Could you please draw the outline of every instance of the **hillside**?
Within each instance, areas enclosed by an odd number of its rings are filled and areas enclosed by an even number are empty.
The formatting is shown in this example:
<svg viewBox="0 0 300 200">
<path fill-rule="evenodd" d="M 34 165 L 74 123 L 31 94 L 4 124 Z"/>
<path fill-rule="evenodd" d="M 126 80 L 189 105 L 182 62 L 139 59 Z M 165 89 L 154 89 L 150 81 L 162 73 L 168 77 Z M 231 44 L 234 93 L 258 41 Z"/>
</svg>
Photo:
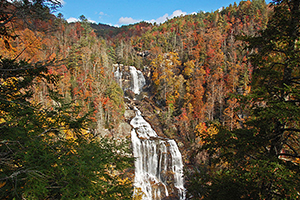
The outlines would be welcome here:
<svg viewBox="0 0 300 200">
<path fill-rule="evenodd" d="M 89 23 L 87 18 L 73 24 L 60 17 L 54 16 L 51 11 L 56 5 L 48 7 L 50 1 L 29 2 L 25 4 L 6 1 L 1 2 L 0 51 L 0 133 L 0 160 L 3 164 L 0 169 L 0 198 L 5 199 L 73 199 L 77 198 L 132 199 L 134 165 L 130 140 L 130 121 L 134 116 L 132 108 L 136 106 L 159 136 L 176 141 L 183 158 L 186 199 L 220 199 L 224 193 L 230 199 L 282 199 L 299 198 L 299 154 L 300 150 L 299 133 L 299 20 L 300 13 L 299 2 L 295 0 L 281 0 L 269 6 L 262 0 L 248 0 L 211 12 L 204 12 L 172 18 L 161 24 L 142 22 L 118 28 L 109 25 Z M 116 70 L 121 66 L 129 70 L 131 65 L 142 73 L 145 79 L 141 94 L 135 98 L 135 93 L 129 89 L 124 91 L 116 78 Z M 130 84 L 129 74 L 123 84 Z M 133 99 L 124 98 L 124 93 Z"/>
</svg>

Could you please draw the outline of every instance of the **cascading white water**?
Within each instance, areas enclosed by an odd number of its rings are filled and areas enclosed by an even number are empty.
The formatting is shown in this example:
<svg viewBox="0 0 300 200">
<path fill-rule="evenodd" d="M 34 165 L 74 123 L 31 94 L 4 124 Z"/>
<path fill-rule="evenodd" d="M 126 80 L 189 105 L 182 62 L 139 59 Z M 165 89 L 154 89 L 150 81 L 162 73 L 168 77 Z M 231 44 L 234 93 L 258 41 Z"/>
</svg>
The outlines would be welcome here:
<svg viewBox="0 0 300 200">
<path fill-rule="evenodd" d="M 164 197 L 169 196 L 169 190 L 177 194 L 182 200 L 185 199 L 185 193 L 182 168 L 183 169 L 181 154 L 175 141 L 170 139 L 158 137 L 154 130 L 151 127 L 149 123 L 144 120 L 139 110 L 136 109 L 136 116 L 132 119 L 130 123 L 133 127 L 131 135 L 134 157 L 136 158 L 135 163 L 135 177 L 134 184 L 135 188 L 139 188 L 144 194 L 143 199 L 146 200 L 161 199 Z M 172 191 L 167 182 L 173 183 L 177 191 Z"/>
<path fill-rule="evenodd" d="M 135 188 L 139 188 L 144 194 L 143 199 L 147 200 L 158 199 L 156 195 L 163 196 L 168 196 L 168 191 L 165 183 L 162 182 L 161 177 L 161 169 L 167 167 L 166 159 L 162 159 L 167 153 L 167 148 L 164 141 L 153 140 L 158 137 L 155 132 L 151 127 L 149 123 L 147 123 L 141 115 L 140 111 L 136 109 L 136 116 L 132 119 L 130 123 L 133 127 L 131 135 L 133 150 L 134 157 L 136 158 L 135 163 L 135 177 L 134 184 Z M 152 189 L 155 184 L 157 187 L 156 189 Z M 159 187 L 162 186 L 162 188 Z"/>
<path fill-rule="evenodd" d="M 180 196 L 180 199 L 185 199 L 185 192 L 183 176 L 183 169 L 182 156 L 175 141 L 173 140 L 169 140 L 170 147 L 170 151 L 172 156 L 172 170 L 174 174 L 174 184 L 176 188 L 178 188 Z"/>
<path fill-rule="evenodd" d="M 129 67 L 132 78 L 132 91 L 136 94 L 140 94 L 140 92 L 145 84 L 145 79 L 141 71 L 136 69 L 135 67 L 131 66 Z"/>
<path fill-rule="evenodd" d="M 185 193 L 183 175 L 183 167 L 181 154 L 175 141 L 167 138 L 159 137 L 148 122 L 143 118 L 141 112 L 136 108 L 134 108 L 136 114 L 130 123 L 133 128 L 131 132 L 131 137 L 134 157 L 136 158 L 135 163 L 135 177 L 134 182 L 135 190 L 135 194 L 139 194 L 139 191 L 143 193 L 142 200 L 159 200 L 172 194 L 179 197 L 181 200 L 185 200 Z M 139 95 L 145 83 L 145 79 L 141 71 L 138 70 L 134 67 L 129 67 L 129 72 L 123 71 L 118 67 L 115 76 L 123 90 L 130 90 L 137 95 Z M 126 84 L 126 80 L 122 85 L 122 76 L 127 76 L 127 79 L 130 79 L 130 84 Z M 130 78 L 126 75 L 130 74 Z"/>
</svg>

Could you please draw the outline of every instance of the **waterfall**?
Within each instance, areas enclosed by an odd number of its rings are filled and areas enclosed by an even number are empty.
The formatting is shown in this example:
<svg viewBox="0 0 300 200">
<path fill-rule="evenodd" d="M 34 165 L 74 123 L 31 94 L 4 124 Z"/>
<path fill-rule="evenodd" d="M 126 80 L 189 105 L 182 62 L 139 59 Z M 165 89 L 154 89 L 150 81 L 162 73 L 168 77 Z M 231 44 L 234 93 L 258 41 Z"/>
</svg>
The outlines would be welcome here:
<svg viewBox="0 0 300 200">
<path fill-rule="evenodd" d="M 125 66 L 125 67 L 122 65 L 115 65 L 116 69 L 117 68 L 115 72 L 114 71 L 114 76 L 116 80 L 116 81 L 124 91 L 130 90 L 131 91 L 136 95 L 139 95 L 142 90 L 142 89 L 146 82 L 144 77 L 141 71 L 132 66 Z M 125 79 L 126 81 L 126 82 L 124 81 Z"/>
<path fill-rule="evenodd" d="M 136 112 L 136 116 L 130 122 L 133 128 L 131 135 L 134 157 L 136 158 L 135 163 L 135 177 L 134 184 L 135 188 L 139 188 L 144 194 L 143 199 L 146 200 L 160 199 L 169 196 L 168 186 L 167 182 L 171 182 L 177 190 L 172 192 L 177 193 L 181 200 L 185 199 L 185 192 L 183 178 L 183 166 L 180 152 L 175 141 L 170 139 L 159 137 L 151 127 L 149 123 L 145 121 L 141 115 L 140 111 L 135 108 Z"/>
<path fill-rule="evenodd" d="M 128 67 L 130 68 L 130 72 L 132 77 L 132 91 L 136 94 L 140 94 L 140 92 L 145 84 L 145 79 L 141 71 L 140 70 L 136 70 L 136 68 L 132 66 Z"/>
<path fill-rule="evenodd" d="M 118 65 L 116 72 L 115 70 L 114 75 L 114 76 L 117 82 L 120 86 L 122 88 L 123 88 L 122 83 L 122 70 L 121 72 L 119 67 Z"/>
<path fill-rule="evenodd" d="M 160 200 L 171 195 L 178 197 L 182 200 L 185 200 L 185 192 L 183 176 L 183 170 L 182 157 L 175 140 L 159 137 L 148 122 L 142 117 L 142 113 L 135 107 L 134 109 L 135 115 L 130 122 L 130 124 L 133 128 L 131 132 L 131 136 L 133 152 L 135 159 L 134 195 L 143 194 L 142 200 Z M 127 71 L 118 67 L 114 75 L 123 90 L 131 90 L 134 94 L 139 95 L 145 83 L 145 79 L 142 72 L 131 66 Z M 124 80 L 125 76 L 128 80 Z"/>
</svg>

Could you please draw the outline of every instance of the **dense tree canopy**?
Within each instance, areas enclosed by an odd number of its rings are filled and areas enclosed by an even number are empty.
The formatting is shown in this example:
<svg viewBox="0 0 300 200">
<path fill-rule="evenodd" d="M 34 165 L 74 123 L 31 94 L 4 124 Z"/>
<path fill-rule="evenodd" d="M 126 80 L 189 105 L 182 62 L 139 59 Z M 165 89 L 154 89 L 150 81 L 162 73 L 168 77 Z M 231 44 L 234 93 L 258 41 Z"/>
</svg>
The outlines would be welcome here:
<svg viewBox="0 0 300 200">
<path fill-rule="evenodd" d="M 251 84 L 251 91 L 248 95 L 240 97 L 241 108 L 245 121 L 241 127 L 230 131 L 225 127 L 219 127 L 219 133 L 205 139 L 206 143 L 202 148 L 208 150 L 209 154 L 217 159 L 212 159 L 211 169 L 202 174 L 201 183 L 194 179 L 196 185 L 200 183 L 203 190 L 199 193 L 206 199 L 229 199 L 299 199 L 299 183 L 300 179 L 299 172 L 300 134 L 299 119 L 299 55 L 300 21 L 299 16 L 300 12 L 299 1 L 295 0 L 285 0 L 281 1 L 275 1 L 273 6 L 274 12 L 271 17 L 267 27 L 259 36 L 244 38 L 249 43 L 248 48 L 256 50 L 249 58 L 254 69 Z"/>
</svg>

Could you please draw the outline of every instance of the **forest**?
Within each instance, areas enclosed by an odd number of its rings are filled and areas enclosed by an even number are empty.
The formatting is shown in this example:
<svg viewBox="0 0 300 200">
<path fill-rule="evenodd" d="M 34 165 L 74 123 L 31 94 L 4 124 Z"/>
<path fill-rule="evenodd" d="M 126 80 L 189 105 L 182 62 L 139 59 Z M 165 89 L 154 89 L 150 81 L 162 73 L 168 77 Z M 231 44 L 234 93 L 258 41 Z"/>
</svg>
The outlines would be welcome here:
<svg viewBox="0 0 300 200">
<path fill-rule="evenodd" d="M 68 23 L 61 13 L 54 15 L 53 11 L 62 5 L 56 0 L 11 1 L 0 0 L 0 195 L 1 199 L 140 199 L 133 195 L 133 180 L 134 162 L 130 142 L 130 134 L 120 130 L 128 120 L 123 116 L 126 108 L 123 91 L 114 78 L 115 64 L 134 66 L 143 72 L 148 84 L 143 101 L 152 105 L 155 118 L 151 126 L 161 134 L 176 140 L 183 157 L 185 185 L 188 199 L 300 199 L 300 0 L 274 0 L 269 5 L 263 0 L 245 0 L 213 12 L 204 12 L 172 18 L 161 24 L 142 22 L 118 28 L 100 24 L 92 24 L 82 15 L 79 22 Z"/>
</svg>

